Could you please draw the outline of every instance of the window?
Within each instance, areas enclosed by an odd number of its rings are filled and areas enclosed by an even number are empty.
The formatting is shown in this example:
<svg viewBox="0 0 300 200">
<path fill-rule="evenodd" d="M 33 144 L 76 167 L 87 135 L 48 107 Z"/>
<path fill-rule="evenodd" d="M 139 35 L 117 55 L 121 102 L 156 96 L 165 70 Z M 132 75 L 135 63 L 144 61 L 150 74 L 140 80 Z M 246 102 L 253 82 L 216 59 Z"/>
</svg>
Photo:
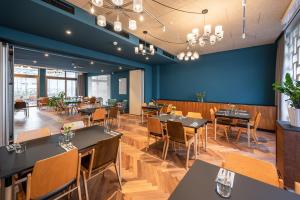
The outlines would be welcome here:
<svg viewBox="0 0 300 200">
<path fill-rule="evenodd" d="M 94 76 L 88 77 L 88 96 L 102 97 L 104 103 L 108 101 L 109 98 L 110 100 L 110 75 L 101 75 L 97 76 Z"/>
<path fill-rule="evenodd" d="M 52 69 L 48 69 L 46 70 L 47 82 L 47 93 L 49 97 L 53 96 L 57 96 L 60 92 L 65 92 L 67 97 L 75 97 L 77 94 L 77 79 L 78 73 L 76 72 L 65 71 L 61 70 Z"/>
<path fill-rule="evenodd" d="M 125 78 L 120 78 L 119 81 L 119 94 L 122 95 L 126 95 L 127 93 L 127 79 Z"/>
<path fill-rule="evenodd" d="M 34 106 L 36 105 L 36 101 L 38 94 L 38 70 L 39 69 L 28 66 L 20 65 L 15 65 L 14 68 L 14 99 L 20 99 L 24 100 L 28 102 L 30 106 Z"/>
</svg>

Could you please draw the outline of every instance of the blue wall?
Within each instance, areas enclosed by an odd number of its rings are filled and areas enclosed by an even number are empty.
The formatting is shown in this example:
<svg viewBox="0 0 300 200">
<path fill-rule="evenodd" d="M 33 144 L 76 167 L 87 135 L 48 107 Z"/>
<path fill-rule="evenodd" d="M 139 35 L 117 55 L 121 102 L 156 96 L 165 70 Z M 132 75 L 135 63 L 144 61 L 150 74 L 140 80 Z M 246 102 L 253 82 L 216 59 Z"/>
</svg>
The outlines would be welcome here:
<svg viewBox="0 0 300 200">
<path fill-rule="evenodd" d="M 46 70 L 41 68 L 39 70 L 39 96 L 41 97 L 45 97 L 47 96 L 46 91 Z"/>
<path fill-rule="evenodd" d="M 272 84 L 275 80 L 276 45 L 271 45 L 267 45 L 236 50 L 205 55 L 201 56 L 199 60 L 192 62 L 182 62 L 177 64 L 165 65 L 160 66 L 159 71 L 160 99 L 183 100 L 195 100 L 195 93 L 201 91 L 206 91 L 205 101 L 214 102 L 225 102 L 260 105 L 274 105 L 274 92 L 272 89 Z"/>
<path fill-rule="evenodd" d="M 123 100 L 129 100 L 129 71 L 124 71 L 122 72 L 118 72 L 111 75 L 111 97 L 112 99 Z M 119 92 L 119 79 L 121 78 L 126 78 L 127 80 L 127 94 L 125 95 L 120 95 Z"/>
</svg>

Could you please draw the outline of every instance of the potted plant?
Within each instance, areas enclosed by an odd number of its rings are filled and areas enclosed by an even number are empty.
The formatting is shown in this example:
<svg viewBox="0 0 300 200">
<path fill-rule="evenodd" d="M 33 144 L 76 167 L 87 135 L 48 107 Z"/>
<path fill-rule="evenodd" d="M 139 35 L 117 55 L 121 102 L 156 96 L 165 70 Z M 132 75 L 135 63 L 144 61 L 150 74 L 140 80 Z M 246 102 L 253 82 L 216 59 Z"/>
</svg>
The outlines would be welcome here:
<svg viewBox="0 0 300 200">
<path fill-rule="evenodd" d="M 300 127 L 300 81 L 294 81 L 289 73 L 288 72 L 285 76 L 285 80 L 282 84 L 278 83 L 274 83 L 273 86 L 274 90 L 278 91 L 283 94 L 284 94 L 289 98 L 285 101 L 289 101 L 289 105 L 288 112 L 291 125 L 296 127 Z"/>
<path fill-rule="evenodd" d="M 195 94 L 196 96 L 197 101 L 202 102 L 204 101 L 204 98 L 206 94 L 205 92 L 198 92 Z"/>
</svg>

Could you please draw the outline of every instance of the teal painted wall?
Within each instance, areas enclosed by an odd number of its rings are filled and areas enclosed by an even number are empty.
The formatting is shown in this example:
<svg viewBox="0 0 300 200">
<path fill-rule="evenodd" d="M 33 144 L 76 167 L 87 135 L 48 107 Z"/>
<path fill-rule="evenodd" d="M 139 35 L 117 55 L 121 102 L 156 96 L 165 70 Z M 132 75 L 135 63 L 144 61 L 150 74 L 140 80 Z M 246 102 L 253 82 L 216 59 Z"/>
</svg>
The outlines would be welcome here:
<svg viewBox="0 0 300 200">
<path fill-rule="evenodd" d="M 116 99 L 121 101 L 122 100 L 129 100 L 129 71 L 121 71 L 123 72 L 118 72 L 111 75 L 111 97 L 112 99 Z M 126 78 L 127 80 L 127 94 L 125 95 L 120 95 L 119 92 L 119 79 L 121 78 Z"/>
<path fill-rule="evenodd" d="M 159 95 L 157 98 L 163 99 L 180 100 L 195 100 L 195 93 L 201 91 L 205 91 L 207 95 L 204 101 L 215 102 L 224 102 L 261 105 L 274 105 L 274 92 L 272 89 L 272 84 L 275 80 L 276 47 L 275 43 L 270 45 L 266 45 L 211 54 L 201 56 L 199 60 L 192 62 L 182 62 L 177 64 L 165 65 L 161 65 L 159 69 L 159 78 L 155 77 L 159 82 Z"/>
<path fill-rule="evenodd" d="M 47 96 L 46 91 L 46 70 L 44 69 L 39 69 L 39 93 L 40 97 L 45 97 Z"/>
</svg>

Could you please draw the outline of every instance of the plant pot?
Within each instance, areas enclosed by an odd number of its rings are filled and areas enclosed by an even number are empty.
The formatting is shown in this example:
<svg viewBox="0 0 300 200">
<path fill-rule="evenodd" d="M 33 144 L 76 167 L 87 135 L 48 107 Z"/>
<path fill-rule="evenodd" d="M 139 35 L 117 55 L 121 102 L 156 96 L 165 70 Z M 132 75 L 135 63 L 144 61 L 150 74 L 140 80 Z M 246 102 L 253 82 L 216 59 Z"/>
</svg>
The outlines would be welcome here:
<svg viewBox="0 0 300 200">
<path fill-rule="evenodd" d="M 300 109 L 296 109 L 292 107 L 290 107 L 289 106 L 288 111 L 290 122 L 290 124 L 295 127 L 300 127 Z"/>
</svg>

